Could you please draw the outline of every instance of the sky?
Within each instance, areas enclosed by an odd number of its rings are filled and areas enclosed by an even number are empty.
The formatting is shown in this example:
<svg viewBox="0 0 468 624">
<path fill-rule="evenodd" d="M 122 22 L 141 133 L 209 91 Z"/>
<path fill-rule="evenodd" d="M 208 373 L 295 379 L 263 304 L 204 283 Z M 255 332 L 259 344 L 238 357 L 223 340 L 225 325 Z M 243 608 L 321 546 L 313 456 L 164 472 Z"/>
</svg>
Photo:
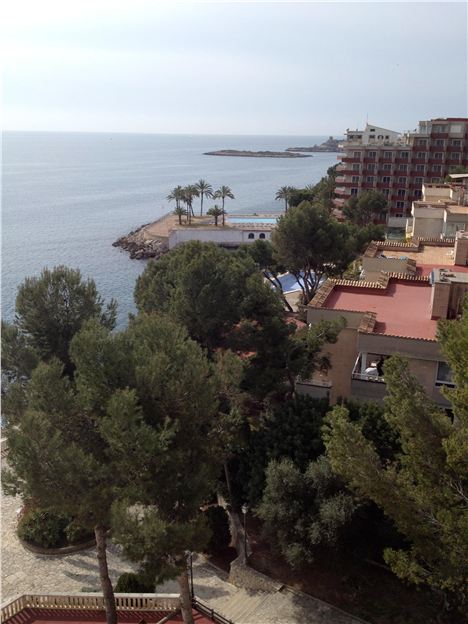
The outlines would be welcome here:
<svg viewBox="0 0 468 624">
<path fill-rule="evenodd" d="M 0 26 L 2 53 L 2 128 L 7 130 L 131 132 L 201 134 L 339 134 L 368 122 L 399 131 L 414 129 L 418 121 L 438 117 L 467 116 L 467 4 L 463 2 L 221 2 L 166 2 L 155 0 L 11 0 L 3 4 Z"/>
</svg>

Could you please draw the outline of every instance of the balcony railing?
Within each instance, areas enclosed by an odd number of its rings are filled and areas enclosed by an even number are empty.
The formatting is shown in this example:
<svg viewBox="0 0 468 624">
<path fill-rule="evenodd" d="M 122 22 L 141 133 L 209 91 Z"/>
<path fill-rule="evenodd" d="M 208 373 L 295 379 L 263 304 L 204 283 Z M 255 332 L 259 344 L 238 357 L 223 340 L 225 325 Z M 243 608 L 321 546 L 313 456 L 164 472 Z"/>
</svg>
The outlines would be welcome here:
<svg viewBox="0 0 468 624">
<path fill-rule="evenodd" d="M 75 610 L 105 610 L 105 602 L 103 596 L 97 593 L 58 593 L 56 594 L 25 594 L 2 606 L 1 611 L 2 622 L 16 615 L 26 608 L 46 609 Z M 180 608 L 180 598 L 178 594 L 122 594 L 116 593 L 115 598 L 117 610 L 134 611 L 160 610 L 171 611 Z"/>
<path fill-rule="evenodd" d="M 352 372 L 352 379 L 355 379 L 363 381 L 369 381 L 369 382 L 385 384 L 384 378 L 375 375 L 363 373 L 356 372 Z"/>
</svg>

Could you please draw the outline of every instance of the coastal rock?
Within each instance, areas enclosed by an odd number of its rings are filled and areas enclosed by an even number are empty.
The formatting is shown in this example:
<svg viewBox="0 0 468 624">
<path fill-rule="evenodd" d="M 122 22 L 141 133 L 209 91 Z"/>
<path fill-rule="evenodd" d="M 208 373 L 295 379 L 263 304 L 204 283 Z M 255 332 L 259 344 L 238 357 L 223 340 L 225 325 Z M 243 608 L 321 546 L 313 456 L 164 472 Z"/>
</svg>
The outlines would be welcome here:
<svg viewBox="0 0 468 624">
<path fill-rule="evenodd" d="M 130 258 L 139 260 L 153 258 L 158 258 L 168 252 L 168 242 L 166 237 L 157 237 L 149 238 L 145 236 L 147 224 L 121 237 L 112 244 L 115 247 L 120 247 L 129 253 Z"/>
</svg>

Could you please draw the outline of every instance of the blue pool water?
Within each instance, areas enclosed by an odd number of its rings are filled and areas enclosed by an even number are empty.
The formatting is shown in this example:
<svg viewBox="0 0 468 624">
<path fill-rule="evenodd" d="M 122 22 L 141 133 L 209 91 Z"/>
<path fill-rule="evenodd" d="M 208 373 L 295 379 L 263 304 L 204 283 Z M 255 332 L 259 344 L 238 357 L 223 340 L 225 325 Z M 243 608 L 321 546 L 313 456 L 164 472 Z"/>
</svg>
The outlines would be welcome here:
<svg viewBox="0 0 468 624">
<path fill-rule="evenodd" d="M 245 218 L 237 217 L 231 217 L 227 220 L 232 223 L 257 223 L 274 224 L 277 222 L 277 218 L 257 217 L 249 217 Z"/>
</svg>

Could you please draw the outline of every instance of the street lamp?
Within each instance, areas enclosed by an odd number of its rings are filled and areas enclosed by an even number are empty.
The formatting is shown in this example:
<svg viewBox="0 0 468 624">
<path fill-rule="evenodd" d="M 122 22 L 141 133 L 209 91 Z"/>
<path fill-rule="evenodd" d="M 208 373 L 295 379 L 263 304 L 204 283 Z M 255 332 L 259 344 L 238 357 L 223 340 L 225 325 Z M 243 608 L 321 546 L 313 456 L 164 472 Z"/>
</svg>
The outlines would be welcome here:
<svg viewBox="0 0 468 624">
<path fill-rule="evenodd" d="M 247 543 L 246 522 L 246 515 L 248 511 L 248 505 L 244 502 L 241 509 L 243 516 L 244 539 L 244 550 L 245 562 L 247 565 Z"/>
</svg>

